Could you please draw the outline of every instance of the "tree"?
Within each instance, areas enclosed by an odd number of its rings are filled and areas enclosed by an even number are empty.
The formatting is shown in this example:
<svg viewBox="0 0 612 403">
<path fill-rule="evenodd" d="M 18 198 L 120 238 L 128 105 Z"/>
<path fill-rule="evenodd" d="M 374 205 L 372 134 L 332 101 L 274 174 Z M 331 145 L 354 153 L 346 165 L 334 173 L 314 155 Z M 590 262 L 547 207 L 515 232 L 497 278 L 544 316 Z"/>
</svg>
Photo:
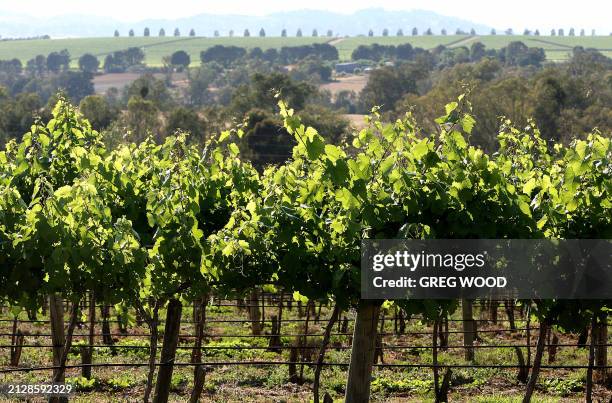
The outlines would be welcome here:
<svg viewBox="0 0 612 403">
<path fill-rule="evenodd" d="M 36 117 L 43 105 L 39 95 L 35 93 L 21 93 L 11 100 L 9 94 L 0 87 L 0 104 L 3 106 L 0 109 L 0 143 L 11 138 L 21 138 L 23 134 L 31 130 L 31 126 L 35 123 Z M 9 137 L 3 139 L 3 135 Z"/>
<path fill-rule="evenodd" d="M 554 29 L 552 29 L 550 35 L 551 36 L 556 36 L 556 30 Z"/>
<path fill-rule="evenodd" d="M 234 30 L 230 30 L 228 34 L 228 35 L 230 38 L 234 36 Z"/>
<path fill-rule="evenodd" d="M 127 49 L 128 50 L 113 53 L 117 56 L 118 54 L 124 61 L 128 67 L 142 64 L 144 62 L 145 56 L 144 52 L 142 48 L 136 47 L 131 47 Z"/>
<path fill-rule="evenodd" d="M 525 29 L 523 32 L 523 36 L 527 36 L 531 35 L 531 31 L 529 29 Z"/>
<path fill-rule="evenodd" d="M 114 37 L 119 37 L 120 35 L 119 31 L 117 30 L 115 30 L 114 33 Z"/>
<path fill-rule="evenodd" d="M 129 131 L 131 135 L 130 138 L 131 141 L 141 141 L 150 135 L 158 136 L 159 132 L 159 111 L 153 102 L 142 98 L 143 97 L 134 96 L 129 99 L 127 106 L 127 111 L 124 117 L 126 127 Z"/>
<path fill-rule="evenodd" d="M 190 29 L 189 36 L 191 37 L 195 37 L 196 35 L 195 29 L 191 28 L 193 29 Z"/>
<path fill-rule="evenodd" d="M 471 45 L 470 50 L 470 57 L 471 61 L 476 62 L 481 60 L 486 54 L 486 50 L 485 45 L 480 42 L 476 42 Z"/>
<path fill-rule="evenodd" d="M 263 59 L 264 53 L 260 47 L 254 47 L 249 51 L 248 56 L 251 59 Z"/>
<path fill-rule="evenodd" d="M 134 30 L 132 29 L 130 29 L 128 34 L 130 38 L 131 37 L 134 37 L 135 35 Z"/>
<path fill-rule="evenodd" d="M 558 29 L 558 36 L 564 36 L 564 30 L 565 29 L 562 28 Z"/>
<path fill-rule="evenodd" d="M 283 28 L 281 32 L 281 37 L 287 37 L 287 30 Z"/>
<path fill-rule="evenodd" d="M 447 30 L 444 28 L 442 28 L 441 33 L 441 35 L 446 36 L 447 34 Z"/>
<path fill-rule="evenodd" d="M 370 29 L 368 33 L 368 37 L 373 37 L 374 35 L 374 33 L 372 29 Z"/>
<path fill-rule="evenodd" d="M 47 66 L 46 57 L 43 55 L 38 55 L 34 58 L 29 60 L 26 64 L 26 71 L 30 74 L 37 76 L 42 76 L 47 70 Z"/>
<path fill-rule="evenodd" d="M 269 62 L 274 62 L 278 60 L 279 56 L 279 52 L 274 48 L 270 48 L 265 51 L 264 50 L 263 59 Z"/>
<path fill-rule="evenodd" d="M 570 28 L 568 34 L 568 36 L 575 36 L 575 32 L 574 28 Z"/>
<path fill-rule="evenodd" d="M 400 37 L 404 36 L 403 30 L 402 29 L 398 29 L 397 34 L 396 32 L 396 36 Z"/>
<path fill-rule="evenodd" d="M 333 31 L 334 30 L 329 29 L 327 32 L 327 37 L 332 37 L 334 36 Z"/>
<path fill-rule="evenodd" d="M 48 71 L 58 73 L 63 70 L 68 70 L 70 61 L 70 55 L 66 49 L 59 52 L 52 52 L 47 56 L 46 63 Z"/>
<path fill-rule="evenodd" d="M 558 141 L 560 134 L 558 130 L 559 124 L 558 117 L 568 96 L 559 80 L 554 77 L 542 77 L 536 81 L 532 94 L 534 101 L 533 115 L 541 131 L 544 138 L 556 141 Z"/>
<path fill-rule="evenodd" d="M 99 131 L 105 129 L 110 126 L 113 121 L 118 117 L 118 110 L 112 107 L 104 96 L 98 95 L 88 95 L 82 99 L 79 105 L 79 109 L 84 116 L 91 124 L 94 129 Z"/>
<path fill-rule="evenodd" d="M 171 110 L 168 116 L 165 131 L 167 136 L 173 135 L 179 132 L 187 132 L 191 134 L 189 138 L 190 140 L 203 144 L 206 138 L 206 127 L 204 121 L 201 119 L 196 110 L 184 107 L 178 107 Z"/>
<path fill-rule="evenodd" d="M 94 87 L 92 81 L 92 77 L 91 73 L 78 72 L 72 71 L 65 71 L 57 76 L 54 81 L 54 86 L 65 94 L 73 102 L 77 103 L 86 96 L 94 93 Z"/>
<path fill-rule="evenodd" d="M 492 35 L 496 35 L 496 31 L 493 27 L 493 30 L 492 28 L 490 34 Z"/>
<path fill-rule="evenodd" d="M 159 32 L 159 37 L 165 37 L 166 35 L 164 28 L 161 28 Z"/>
<path fill-rule="evenodd" d="M 375 106 L 380 106 L 382 111 L 392 110 L 397 102 L 408 93 L 416 93 L 417 89 L 416 82 L 416 76 L 413 66 L 400 66 L 396 67 L 387 67 L 374 70 L 370 73 L 368 81 L 361 94 L 362 101 L 367 109 L 371 108 Z"/>
<path fill-rule="evenodd" d="M 22 74 L 23 70 L 23 66 L 21 61 L 16 58 L 12 58 L 14 59 L 8 60 L 0 61 L 0 73 L 3 72 L 10 75 L 18 75 Z M 3 92 L 4 89 L 0 89 L 0 92 Z"/>
<path fill-rule="evenodd" d="M 79 69 L 84 72 L 92 73 L 96 73 L 99 67 L 100 62 L 99 62 L 98 58 L 91 54 L 87 53 L 80 57 L 78 62 L 79 64 Z"/>
<path fill-rule="evenodd" d="M 213 35 L 215 36 L 213 37 L 219 37 L 220 35 L 219 31 L 217 30 L 215 30 Z"/>
<path fill-rule="evenodd" d="M 181 36 L 179 28 L 175 28 L 174 33 L 174 37 L 179 37 Z"/>
<path fill-rule="evenodd" d="M 145 26 L 143 36 L 146 37 L 150 37 L 150 30 L 147 26 L 146 28 Z"/>
<path fill-rule="evenodd" d="M 151 74 L 145 74 L 130 84 L 124 92 L 124 99 L 138 98 L 151 101 L 156 108 L 162 110 L 167 110 L 173 103 L 172 97 L 164 81 L 156 78 Z"/>
<path fill-rule="evenodd" d="M 513 41 L 499 51 L 503 53 L 506 65 L 511 66 L 525 66 L 530 65 L 539 66 L 545 59 L 545 54 L 543 48 L 528 48 L 523 42 L 517 41 Z"/>
<path fill-rule="evenodd" d="M 411 60 L 414 56 L 414 49 L 410 43 L 404 43 L 406 44 L 401 44 L 396 47 L 396 57 L 400 60 Z"/>
<path fill-rule="evenodd" d="M 215 45 L 205 50 L 200 53 L 200 58 L 202 63 L 217 62 L 221 64 L 226 67 L 228 67 L 233 63 L 246 55 L 246 50 L 240 47 L 232 46 Z"/>
<path fill-rule="evenodd" d="M 203 65 L 194 69 L 190 69 L 188 73 L 188 83 L 187 94 L 188 104 L 194 106 L 201 106 L 210 102 L 212 98 L 209 89 L 216 76 L 216 72 L 207 65 Z"/>
<path fill-rule="evenodd" d="M 514 33 L 513 34 L 513 30 L 512 28 L 508 28 L 507 30 L 506 28 L 505 34 L 508 35 L 513 35 Z"/>
<path fill-rule="evenodd" d="M 243 37 L 250 37 L 250 33 L 248 29 L 245 29 L 243 35 Z"/>
<path fill-rule="evenodd" d="M 433 33 L 431 29 L 432 28 L 428 28 L 425 32 L 426 33 L 424 34 L 429 36 L 433 35 Z"/>
<path fill-rule="evenodd" d="M 275 111 L 278 105 L 278 100 L 276 97 L 276 91 L 280 91 L 282 99 L 287 99 L 296 110 L 300 110 L 304 108 L 309 97 L 316 93 L 316 88 L 306 82 L 298 82 L 291 79 L 288 75 L 280 73 L 263 74 L 257 73 L 252 76 L 248 85 L 238 87 L 233 93 L 230 108 L 238 114 L 243 115 L 253 108 L 254 105 L 271 113 Z"/>
<path fill-rule="evenodd" d="M 412 36 L 417 36 L 418 34 L 418 30 L 415 26 L 412 30 Z"/>
<path fill-rule="evenodd" d="M 296 37 L 301 37 L 303 36 L 301 28 L 298 28 L 297 32 L 296 33 Z"/>
<path fill-rule="evenodd" d="M 172 66 L 179 68 L 179 71 L 186 68 L 190 65 L 191 61 L 190 57 L 188 53 L 182 50 L 180 50 L 175 52 L 171 55 L 170 62 Z"/>
<path fill-rule="evenodd" d="M 473 27 L 470 31 L 470 35 L 475 36 L 476 34 L 476 32 L 474 28 Z"/>
<path fill-rule="evenodd" d="M 266 35 L 265 31 L 262 27 L 259 32 L 259 37 L 265 37 Z"/>
<path fill-rule="evenodd" d="M 312 33 L 312 37 L 318 37 L 318 33 L 317 29 L 313 29 Z"/>
<path fill-rule="evenodd" d="M 537 28 L 534 32 L 535 37 L 536 36 L 540 36 L 540 32 Z"/>
<path fill-rule="evenodd" d="M 384 28 L 382 32 L 382 36 L 385 37 L 389 36 L 389 30 L 386 28 Z"/>
<path fill-rule="evenodd" d="M 580 32 L 580 36 L 582 36 L 580 37 L 585 36 L 585 29 L 581 29 Z"/>
</svg>

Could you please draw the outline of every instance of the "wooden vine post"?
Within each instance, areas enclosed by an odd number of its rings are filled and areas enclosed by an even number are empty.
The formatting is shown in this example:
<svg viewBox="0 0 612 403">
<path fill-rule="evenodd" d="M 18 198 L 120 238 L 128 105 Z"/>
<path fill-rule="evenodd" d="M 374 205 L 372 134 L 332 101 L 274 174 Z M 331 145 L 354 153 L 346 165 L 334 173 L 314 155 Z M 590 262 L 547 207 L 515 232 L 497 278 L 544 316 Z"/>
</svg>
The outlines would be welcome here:
<svg viewBox="0 0 612 403">
<path fill-rule="evenodd" d="M 371 376 L 375 356 L 379 314 L 381 306 L 381 301 L 371 300 L 360 300 L 357 310 L 357 314 L 353 336 L 353 340 L 345 398 L 346 403 L 365 403 L 369 401 Z"/>
<path fill-rule="evenodd" d="M 471 300 L 463 299 L 461 302 L 462 312 L 462 316 L 464 347 L 464 356 L 466 361 L 474 361 L 475 357 L 474 351 L 474 347 L 473 347 L 476 334 L 476 323 L 473 318 L 473 305 Z"/>
<path fill-rule="evenodd" d="M 192 351 L 191 362 L 195 364 L 202 364 L 202 346 L 204 339 L 206 324 L 206 310 L 208 299 L 206 295 L 194 304 L 196 324 L 196 337 L 194 349 Z M 195 403 L 199 401 L 201 396 L 205 381 L 205 365 L 195 365 L 194 370 L 194 386 L 190 398 L 190 402 Z"/>
</svg>

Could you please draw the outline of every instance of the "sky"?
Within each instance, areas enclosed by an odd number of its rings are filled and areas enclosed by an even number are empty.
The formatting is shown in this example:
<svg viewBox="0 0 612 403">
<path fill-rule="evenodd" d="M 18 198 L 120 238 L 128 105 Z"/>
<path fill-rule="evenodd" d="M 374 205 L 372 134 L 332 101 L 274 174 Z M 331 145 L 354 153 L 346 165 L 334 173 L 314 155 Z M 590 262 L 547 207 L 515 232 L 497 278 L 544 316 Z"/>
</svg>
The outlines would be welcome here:
<svg viewBox="0 0 612 403">
<path fill-rule="evenodd" d="M 369 0 L 334 1 L 324 0 L 295 1 L 283 0 L 245 0 L 223 1 L 189 0 L 137 0 L 0 0 L 0 13 L 15 13 L 43 17 L 70 14 L 81 14 L 111 17 L 124 22 L 137 21 L 150 18 L 180 18 L 202 13 L 221 14 L 263 15 L 279 11 L 311 9 L 348 13 L 361 9 L 379 7 L 391 10 L 401 10 L 422 9 L 465 19 L 499 28 L 511 27 L 515 29 L 534 28 L 544 29 L 573 27 L 577 28 L 594 29 L 607 33 L 612 31 L 612 0 L 514 0 L 510 1 L 482 0 L 412 0 L 408 1 L 392 0 L 384 0 L 373 2 Z"/>
</svg>

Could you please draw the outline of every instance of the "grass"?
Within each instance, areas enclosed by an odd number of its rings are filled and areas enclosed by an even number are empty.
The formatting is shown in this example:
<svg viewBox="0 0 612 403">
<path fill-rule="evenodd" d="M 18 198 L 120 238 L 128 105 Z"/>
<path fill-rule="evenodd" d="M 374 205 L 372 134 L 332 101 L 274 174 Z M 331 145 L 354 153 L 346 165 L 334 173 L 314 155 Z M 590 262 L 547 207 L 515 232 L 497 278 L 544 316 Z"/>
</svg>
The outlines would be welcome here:
<svg viewBox="0 0 612 403">
<path fill-rule="evenodd" d="M 146 56 L 145 63 L 151 66 L 161 66 L 163 58 L 178 50 L 183 50 L 189 53 L 195 63 L 199 62 L 200 52 L 214 45 L 230 45 L 248 48 L 259 47 L 263 49 L 329 42 L 331 38 L 321 37 L 268 37 L 264 38 L 256 37 L 223 37 L 215 38 L 193 37 L 122 37 L 116 38 L 84 38 L 41 40 L 7 41 L 0 42 L 0 60 L 19 58 L 23 63 L 39 54 L 46 55 L 53 51 L 68 50 L 73 58 L 73 66 L 76 66 L 76 60 L 85 53 L 91 53 L 103 59 L 107 54 L 130 47 L 142 47 Z M 484 35 L 475 37 L 452 35 L 443 36 L 439 35 L 423 36 L 354 37 L 333 39 L 332 43 L 338 48 L 341 60 L 350 60 L 351 52 L 360 45 L 368 45 L 376 43 L 383 45 L 396 45 L 408 43 L 416 47 L 431 49 L 439 45 L 451 46 L 470 46 L 473 42 L 480 41 L 489 48 L 498 49 L 505 46 L 512 41 L 522 41 L 529 46 L 543 47 L 550 60 L 565 60 L 574 46 L 590 47 L 602 50 L 607 56 L 612 57 L 612 36 L 577 36 L 573 37 L 529 36 Z"/>
<path fill-rule="evenodd" d="M 311 37 L 293 38 L 271 37 L 266 38 L 254 37 L 223 37 L 215 38 L 193 37 L 114 37 L 109 38 L 84 38 L 39 40 L 9 41 L 0 41 L 0 60 L 19 58 L 23 63 L 39 54 L 47 55 L 51 52 L 66 49 L 70 52 L 74 62 L 85 53 L 90 53 L 98 56 L 101 62 L 106 55 L 115 51 L 124 50 L 130 47 L 142 47 L 145 53 L 145 64 L 152 66 L 161 66 L 163 58 L 178 50 L 184 50 L 190 54 L 192 61 L 199 62 L 200 58 L 200 52 L 215 45 L 236 46 L 248 48 L 260 47 L 264 50 L 270 48 L 280 48 L 284 46 L 295 46 L 327 42 L 329 38 L 320 37 L 316 38 Z"/>
<path fill-rule="evenodd" d="M 350 60 L 352 51 L 360 45 L 368 45 L 376 43 L 382 45 L 396 45 L 409 43 L 413 46 L 431 50 L 441 44 L 448 47 L 469 46 L 476 42 L 480 42 L 490 49 L 499 49 L 506 46 L 513 41 L 521 41 L 530 47 L 540 47 L 544 49 L 548 60 L 559 61 L 567 59 L 571 54 L 572 48 L 576 46 L 599 49 L 608 57 L 612 57 L 612 36 L 576 36 L 572 37 L 532 36 L 515 35 L 511 36 L 503 35 L 480 35 L 474 36 L 458 35 L 438 36 L 432 36 L 374 37 L 356 37 L 343 39 L 336 44 L 340 54 L 340 58 L 344 60 Z"/>
</svg>

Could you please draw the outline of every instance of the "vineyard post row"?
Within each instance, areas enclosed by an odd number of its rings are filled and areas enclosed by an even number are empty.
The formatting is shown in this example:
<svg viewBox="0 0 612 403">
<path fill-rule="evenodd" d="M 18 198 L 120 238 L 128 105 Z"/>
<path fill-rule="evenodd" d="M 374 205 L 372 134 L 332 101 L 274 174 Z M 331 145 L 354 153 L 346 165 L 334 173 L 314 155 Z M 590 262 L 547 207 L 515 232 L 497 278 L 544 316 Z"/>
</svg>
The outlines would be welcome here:
<svg viewBox="0 0 612 403">
<path fill-rule="evenodd" d="M 167 306 L 161 358 L 153 399 L 167 402 L 171 375 L 176 351 L 183 301 L 203 301 L 209 294 L 249 293 L 251 302 L 258 300 L 257 288 L 263 286 L 297 293 L 313 301 L 331 301 L 342 310 L 355 306 L 357 310 L 345 399 L 350 402 L 367 401 L 375 356 L 379 314 L 383 301 L 360 300 L 359 274 L 362 238 L 609 238 L 611 234 L 611 139 L 596 132 L 567 146 L 546 144 L 533 124 L 520 131 L 505 121 L 499 132 L 499 151 L 491 156 L 466 142 L 475 123 L 465 96 L 446 106 L 446 115 L 437 120 L 441 133 L 420 139 L 412 117 L 384 125 L 375 109 L 367 128 L 356 134 L 349 146 L 328 145 L 314 128 L 306 127 L 283 102 L 279 103 L 286 130 L 297 139 L 292 158 L 284 165 L 259 173 L 238 156 L 242 130 L 227 131 L 209 141 L 202 151 L 187 144 L 185 134 L 168 138 L 161 146 L 148 140 L 136 145 L 128 143 L 111 150 L 105 148 L 102 138 L 74 108 L 60 100 L 49 123 L 36 123 L 20 142 L 10 142 L 0 156 L 0 255 L 3 298 L 12 305 L 35 309 L 48 297 L 53 339 L 54 381 L 63 381 L 80 301 L 93 293 L 95 301 L 134 307 L 151 331 L 149 369 L 145 400 L 153 393 L 160 309 Z M 546 336 L 553 324 L 574 331 L 589 325 L 605 327 L 608 301 L 533 300 L 528 304 L 539 320 L 538 341 L 524 399 L 530 401 L 538 377 Z M 451 370 L 438 374 L 437 339 L 443 321 L 460 306 L 456 300 L 399 300 L 394 302 L 409 315 L 418 314 L 433 323 L 434 388 L 436 401 L 446 401 Z M 66 328 L 62 297 L 71 301 Z M 204 370 L 195 370 L 195 385 L 203 385 Z M 197 401 L 202 391 L 199 386 L 194 389 L 190 400 Z M 590 399 L 592 374 L 589 370 L 586 394 Z M 200 325 L 195 342 L 201 345 L 204 332 Z M 203 308 L 197 320 L 204 321 Z"/>
</svg>

